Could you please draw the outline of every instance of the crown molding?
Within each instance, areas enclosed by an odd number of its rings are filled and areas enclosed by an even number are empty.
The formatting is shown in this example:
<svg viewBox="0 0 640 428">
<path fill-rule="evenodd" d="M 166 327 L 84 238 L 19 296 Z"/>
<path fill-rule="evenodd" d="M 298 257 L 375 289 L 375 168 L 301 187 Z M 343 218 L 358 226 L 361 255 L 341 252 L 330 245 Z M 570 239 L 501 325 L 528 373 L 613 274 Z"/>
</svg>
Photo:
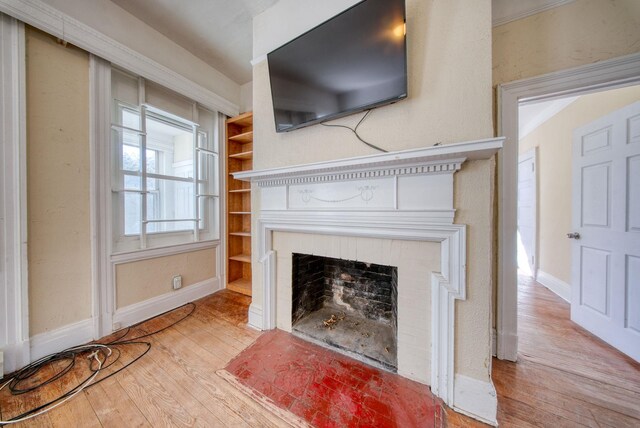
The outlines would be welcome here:
<svg viewBox="0 0 640 428">
<path fill-rule="evenodd" d="M 492 26 L 495 27 L 533 15 L 558 7 L 574 2 L 576 0 L 540 0 L 518 1 L 516 2 L 508 0 L 498 1 L 500 0 L 493 0 L 494 17 L 492 20 Z"/>
<path fill-rule="evenodd" d="M 239 106 L 165 66 L 120 43 L 102 33 L 49 5 L 39 0 L 0 0 L 0 11 L 87 51 L 125 69 L 181 94 L 199 103 L 209 109 L 218 111 L 230 116 L 236 116 L 239 112 Z"/>
</svg>

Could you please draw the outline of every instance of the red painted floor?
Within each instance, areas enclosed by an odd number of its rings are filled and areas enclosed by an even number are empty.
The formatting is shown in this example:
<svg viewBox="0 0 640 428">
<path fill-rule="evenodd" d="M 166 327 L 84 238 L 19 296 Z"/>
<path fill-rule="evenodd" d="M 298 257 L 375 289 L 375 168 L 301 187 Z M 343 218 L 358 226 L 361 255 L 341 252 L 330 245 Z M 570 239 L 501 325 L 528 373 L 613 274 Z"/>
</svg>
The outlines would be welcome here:
<svg viewBox="0 0 640 428">
<path fill-rule="evenodd" d="M 317 427 L 400 427 L 404 428 L 419 427 L 445 427 L 442 403 L 431 394 L 428 387 L 373 367 L 310 343 L 279 330 L 274 330 L 264 334 L 252 345 L 231 362 L 226 369 L 238 378 L 240 382 L 268 397 L 281 407 L 289 410 Z"/>
</svg>

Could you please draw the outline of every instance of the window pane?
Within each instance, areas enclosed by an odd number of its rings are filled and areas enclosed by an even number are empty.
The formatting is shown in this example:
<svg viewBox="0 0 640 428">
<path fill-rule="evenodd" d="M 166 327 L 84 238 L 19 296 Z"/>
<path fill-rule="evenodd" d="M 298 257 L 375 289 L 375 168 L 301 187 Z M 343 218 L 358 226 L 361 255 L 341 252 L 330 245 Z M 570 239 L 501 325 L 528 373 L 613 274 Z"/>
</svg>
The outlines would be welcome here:
<svg viewBox="0 0 640 428">
<path fill-rule="evenodd" d="M 134 235 L 140 233 L 140 220 L 141 198 L 141 194 L 136 193 L 124 192 L 124 223 L 125 235 Z"/>
<path fill-rule="evenodd" d="M 155 160 L 154 171 L 149 170 L 149 172 L 155 172 L 163 175 L 188 178 L 193 176 L 193 134 L 192 130 L 158 119 L 150 115 L 147 119 L 147 148 L 156 151 L 157 155 Z"/>
<path fill-rule="evenodd" d="M 148 179 L 147 182 L 147 217 L 148 220 L 165 220 L 188 219 L 195 218 L 194 209 L 194 197 L 193 190 L 194 186 L 192 182 L 182 182 L 170 180 L 158 179 Z M 194 226 L 193 222 L 187 221 L 179 222 L 164 222 L 148 223 L 147 232 L 164 232 L 182 230 L 192 230 Z"/>
</svg>

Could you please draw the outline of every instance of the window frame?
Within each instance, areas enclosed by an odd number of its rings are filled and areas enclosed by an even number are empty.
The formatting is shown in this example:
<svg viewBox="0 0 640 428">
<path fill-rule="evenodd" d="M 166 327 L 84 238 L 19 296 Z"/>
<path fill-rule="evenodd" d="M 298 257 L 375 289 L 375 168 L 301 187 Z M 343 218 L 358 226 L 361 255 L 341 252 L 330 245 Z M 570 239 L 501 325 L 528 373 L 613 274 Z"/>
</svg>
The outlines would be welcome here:
<svg viewBox="0 0 640 428">
<path fill-rule="evenodd" d="M 111 160 L 110 177 L 112 197 L 112 254 L 122 254 L 178 246 L 182 248 L 191 244 L 215 243 L 220 241 L 222 228 L 221 201 L 220 190 L 222 186 L 220 144 L 222 137 L 218 114 L 194 103 L 194 117 L 199 109 L 210 111 L 213 115 L 210 130 L 204 129 L 198 124 L 142 102 L 137 106 L 115 98 L 115 94 L 111 93 L 111 131 L 110 146 Z M 146 231 L 150 224 L 175 223 L 162 216 L 158 219 L 149 219 L 146 196 L 150 190 L 146 188 L 148 177 L 174 183 L 187 182 L 193 184 L 190 201 L 193 205 L 194 216 L 188 220 L 194 227 L 182 230 Z M 164 174 L 160 167 L 162 156 L 167 156 L 153 144 L 149 144 L 146 126 L 149 119 L 160 121 L 192 133 L 193 137 L 192 177 L 188 180 L 182 177 Z M 124 170 L 122 163 L 125 133 L 137 133 L 140 150 L 139 171 Z M 132 234 L 126 233 L 125 204 L 126 193 L 140 194 L 140 229 L 138 233 Z M 126 109 L 138 115 L 139 119 L 138 128 L 132 128 L 122 125 L 122 113 Z M 159 155 L 157 172 L 148 174 L 147 150 L 155 150 Z M 139 189 L 124 189 L 124 180 L 125 176 L 140 177 Z M 212 165 L 202 159 L 212 155 L 214 159 Z M 204 164 L 213 166 L 212 172 L 200 167 Z M 139 87 L 144 87 L 144 80 L 138 77 Z M 112 70 L 132 77 L 128 73 L 118 70 Z M 200 146 L 204 140 L 205 147 Z"/>
</svg>

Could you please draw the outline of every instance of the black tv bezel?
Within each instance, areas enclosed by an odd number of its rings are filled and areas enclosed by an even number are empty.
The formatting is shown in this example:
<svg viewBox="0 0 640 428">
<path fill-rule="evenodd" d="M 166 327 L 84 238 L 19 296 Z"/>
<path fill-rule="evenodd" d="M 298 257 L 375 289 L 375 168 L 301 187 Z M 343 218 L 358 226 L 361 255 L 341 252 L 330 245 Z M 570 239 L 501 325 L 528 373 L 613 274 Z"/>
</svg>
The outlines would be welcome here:
<svg viewBox="0 0 640 428">
<path fill-rule="evenodd" d="M 391 104 L 407 98 L 408 94 L 408 83 L 407 43 L 406 30 L 404 36 L 404 64 L 405 86 L 405 92 L 397 96 L 384 99 L 374 103 L 365 105 L 342 111 L 284 129 L 278 131 L 278 126 L 275 113 L 275 106 L 273 94 L 273 87 L 271 81 L 271 69 L 269 63 L 269 57 L 274 53 L 297 41 L 320 27 L 368 1 L 369 0 L 363 0 L 348 8 L 319 24 L 279 47 L 271 51 L 267 55 L 267 64 L 269 72 L 272 106 L 274 117 L 274 124 L 276 133 L 284 133 L 347 116 L 353 114 Z M 403 20 L 406 29 L 406 1 L 402 0 L 403 8 Z"/>
</svg>

